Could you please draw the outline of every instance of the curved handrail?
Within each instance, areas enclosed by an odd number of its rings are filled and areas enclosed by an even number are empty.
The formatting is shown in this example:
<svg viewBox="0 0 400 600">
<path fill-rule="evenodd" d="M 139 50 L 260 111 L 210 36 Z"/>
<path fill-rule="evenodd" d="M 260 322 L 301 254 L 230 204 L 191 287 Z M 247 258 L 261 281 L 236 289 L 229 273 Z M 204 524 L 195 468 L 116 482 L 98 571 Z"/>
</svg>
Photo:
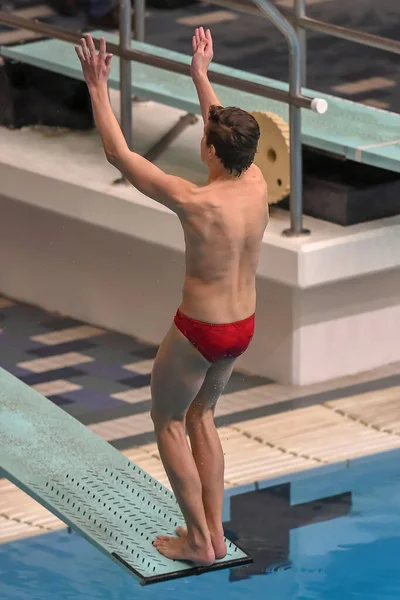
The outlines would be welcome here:
<svg viewBox="0 0 400 600">
<path fill-rule="evenodd" d="M 301 95 L 293 97 L 286 91 L 253 82 L 248 82 L 244 80 L 217 72 L 210 68 L 210 80 L 215 83 L 279 101 L 289 104 L 293 103 L 302 108 L 320 112 L 324 102 L 317 99 Z M 62 28 L 52 26 L 3 11 L 0 11 L 0 22 L 13 27 L 40 33 L 47 37 L 64 41 L 74 44 L 79 44 L 82 34 L 73 32 Z M 190 75 L 190 66 L 164 57 L 151 55 L 139 50 L 124 48 L 120 45 L 108 42 L 107 46 L 114 56 L 152 66 L 180 74 Z M 99 40 L 95 39 L 95 46 L 99 47 Z"/>
<path fill-rule="evenodd" d="M 290 124 L 291 164 L 291 180 L 292 184 L 291 201 L 291 226 L 287 233 L 291 235 L 298 235 L 305 232 L 302 227 L 302 166 L 301 143 L 301 108 L 306 108 L 322 114 L 327 110 L 327 102 L 322 99 L 306 97 L 301 94 L 300 75 L 300 49 L 296 33 L 291 25 L 275 7 L 265 0 L 253 0 L 285 36 L 290 48 L 290 62 L 289 93 L 272 87 L 246 81 L 217 72 L 210 68 L 210 81 L 273 99 L 289 104 Z M 166 58 L 153 56 L 137 50 L 133 50 L 129 47 L 130 19 L 130 3 L 126 0 L 121 0 L 121 6 L 126 10 L 121 10 L 121 29 L 120 44 L 109 44 L 110 51 L 121 58 L 121 104 L 127 126 L 130 122 L 130 89 L 127 62 L 132 60 L 174 72 L 189 75 L 190 66 Z M 76 33 L 11 14 L 0 10 L 0 22 L 15 27 L 37 32 L 54 39 L 58 39 L 73 43 L 79 43 L 82 34 Z M 95 40 L 95 45 L 99 46 L 99 40 Z"/>
<path fill-rule="evenodd" d="M 291 227 L 283 232 L 290 236 L 305 234 L 309 232 L 303 228 L 303 189 L 302 145 L 301 138 L 301 113 L 300 109 L 290 103 L 289 114 L 290 142 L 290 177 L 291 183 L 290 206 L 290 211 Z M 295 30 L 286 18 L 271 4 L 265 0 L 252 0 L 259 8 L 283 34 L 288 42 L 290 54 L 289 67 L 289 91 L 291 98 L 301 93 L 301 65 L 300 44 Z M 323 113 L 327 109 L 327 104 L 325 103 Z"/>
</svg>

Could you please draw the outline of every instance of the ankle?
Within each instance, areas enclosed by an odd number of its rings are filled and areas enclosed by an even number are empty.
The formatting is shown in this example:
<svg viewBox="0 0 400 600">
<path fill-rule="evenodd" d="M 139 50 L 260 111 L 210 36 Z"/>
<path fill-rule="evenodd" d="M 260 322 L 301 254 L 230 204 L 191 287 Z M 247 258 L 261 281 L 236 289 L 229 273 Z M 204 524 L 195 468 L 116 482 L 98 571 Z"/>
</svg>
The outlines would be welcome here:
<svg viewBox="0 0 400 600">
<path fill-rule="evenodd" d="M 209 523 L 208 521 L 208 528 L 212 539 L 216 537 L 224 537 L 224 531 L 223 526 L 221 522 L 215 523 Z"/>
<path fill-rule="evenodd" d="M 190 546 L 195 550 L 200 550 L 207 549 L 212 547 L 212 541 L 211 536 L 209 532 L 205 532 L 193 530 L 192 531 L 188 530 L 188 541 Z"/>
</svg>

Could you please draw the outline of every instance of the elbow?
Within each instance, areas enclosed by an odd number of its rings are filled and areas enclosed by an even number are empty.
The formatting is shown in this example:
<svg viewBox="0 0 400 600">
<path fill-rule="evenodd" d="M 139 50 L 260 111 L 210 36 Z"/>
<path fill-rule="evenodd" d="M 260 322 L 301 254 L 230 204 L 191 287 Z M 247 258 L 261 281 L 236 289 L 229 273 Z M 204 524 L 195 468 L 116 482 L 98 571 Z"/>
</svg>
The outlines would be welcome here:
<svg viewBox="0 0 400 600">
<path fill-rule="evenodd" d="M 106 148 L 105 151 L 105 155 L 108 163 L 117 168 L 119 161 L 117 154 L 111 151 L 108 151 Z"/>
</svg>

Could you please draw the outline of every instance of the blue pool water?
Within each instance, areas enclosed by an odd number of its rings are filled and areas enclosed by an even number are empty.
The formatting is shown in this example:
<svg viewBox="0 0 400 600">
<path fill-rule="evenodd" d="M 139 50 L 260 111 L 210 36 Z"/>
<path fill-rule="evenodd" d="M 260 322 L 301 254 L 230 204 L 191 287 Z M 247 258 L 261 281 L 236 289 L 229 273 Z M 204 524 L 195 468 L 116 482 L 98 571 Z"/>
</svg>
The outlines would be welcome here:
<svg viewBox="0 0 400 600">
<path fill-rule="evenodd" d="M 275 600 L 398 600 L 400 596 L 400 450 L 353 461 L 350 465 L 340 464 L 229 491 L 225 503 L 226 533 L 251 553 L 255 560 L 254 565 L 141 587 L 130 575 L 77 535 L 61 531 L 0 545 L 0 600 L 120 600 L 140 597 L 144 600 L 186 600 L 190 592 L 192 600 L 243 600 L 247 598 Z"/>
</svg>

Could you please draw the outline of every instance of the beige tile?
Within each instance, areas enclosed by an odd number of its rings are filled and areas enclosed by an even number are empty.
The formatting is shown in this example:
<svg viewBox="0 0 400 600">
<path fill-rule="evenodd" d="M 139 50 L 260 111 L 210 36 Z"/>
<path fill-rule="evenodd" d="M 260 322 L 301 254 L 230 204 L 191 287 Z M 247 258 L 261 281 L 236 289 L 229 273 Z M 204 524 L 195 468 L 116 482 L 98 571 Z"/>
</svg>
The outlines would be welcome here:
<svg viewBox="0 0 400 600">
<path fill-rule="evenodd" d="M 400 438 L 366 427 L 360 423 L 346 418 L 340 414 L 323 406 L 314 406 L 238 424 L 234 427 L 257 441 L 293 454 L 322 462 L 333 462 L 380 451 L 386 449 L 396 448 L 400 446 Z M 329 415 L 329 411 L 334 414 Z"/>
<path fill-rule="evenodd" d="M 397 85 L 395 81 L 386 78 L 380 77 L 372 77 L 356 81 L 337 85 L 332 87 L 335 92 L 342 93 L 349 95 L 389 88 L 394 87 Z"/>
<path fill-rule="evenodd" d="M 40 373 L 66 367 L 69 367 L 93 361 L 93 358 L 79 353 L 72 352 L 59 355 L 22 362 L 17 365 L 18 366 L 34 373 Z"/>
<path fill-rule="evenodd" d="M 82 387 L 65 380 L 56 380 L 49 382 L 43 383 L 32 386 L 35 390 L 44 396 L 48 398 L 52 396 L 74 391 L 82 389 Z"/>
<path fill-rule="evenodd" d="M 90 429 L 108 441 L 133 436 L 144 432 L 153 430 L 153 425 L 149 414 L 145 414 L 135 415 L 102 422 L 90 425 L 89 426 Z"/>
<path fill-rule="evenodd" d="M 387 433 L 400 434 L 400 385 L 382 390 L 370 392 L 326 403 L 327 407 L 341 415 L 347 418 L 358 422 L 366 427 L 374 428 L 383 431 Z"/>
<path fill-rule="evenodd" d="M 151 393 L 150 386 L 145 386 L 140 388 L 139 388 L 117 393 L 111 396 L 117 399 L 129 403 L 135 403 L 151 399 Z"/>
<path fill-rule="evenodd" d="M 211 11 L 207 13 L 185 17 L 179 18 L 176 22 L 182 25 L 185 25 L 189 27 L 198 27 L 202 26 L 207 27 L 219 23 L 232 21 L 237 19 L 238 15 L 230 11 L 226 10 L 219 10 L 215 11 Z"/>
<path fill-rule="evenodd" d="M 18 29 L 16 30 L 5 31 L 0 33 L 0 45 L 4 45 L 25 42 L 25 41 L 37 39 L 43 37 L 43 34 L 37 33 L 30 31 L 22 29 Z"/>
<path fill-rule="evenodd" d="M 56 13 L 49 7 L 44 4 L 41 5 L 38 5 L 26 8 L 13 11 L 13 14 L 17 16 L 29 19 L 37 19 L 52 16 Z"/>
<path fill-rule="evenodd" d="M 22 523 L 18 523 L 0 516 L 0 543 L 8 542 L 13 540 L 28 537 L 42 532 L 40 528 Z"/>
<path fill-rule="evenodd" d="M 127 370 L 141 374 L 150 374 L 152 370 L 154 362 L 154 360 L 150 359 L 152 360 L 145 360 L 123 365 L 123 368 Z"/>
<path fill-rule="evenodd" d="M 30 338 L 32 340 L 50 346 L 74 341 L 93 337 L 104 334 L 104 330 L 89 326 L 84 325 L 79 327 L 69 328 L 58 331 L 54 331 L 49 333 L 37 335 Z"/>
</svg>

